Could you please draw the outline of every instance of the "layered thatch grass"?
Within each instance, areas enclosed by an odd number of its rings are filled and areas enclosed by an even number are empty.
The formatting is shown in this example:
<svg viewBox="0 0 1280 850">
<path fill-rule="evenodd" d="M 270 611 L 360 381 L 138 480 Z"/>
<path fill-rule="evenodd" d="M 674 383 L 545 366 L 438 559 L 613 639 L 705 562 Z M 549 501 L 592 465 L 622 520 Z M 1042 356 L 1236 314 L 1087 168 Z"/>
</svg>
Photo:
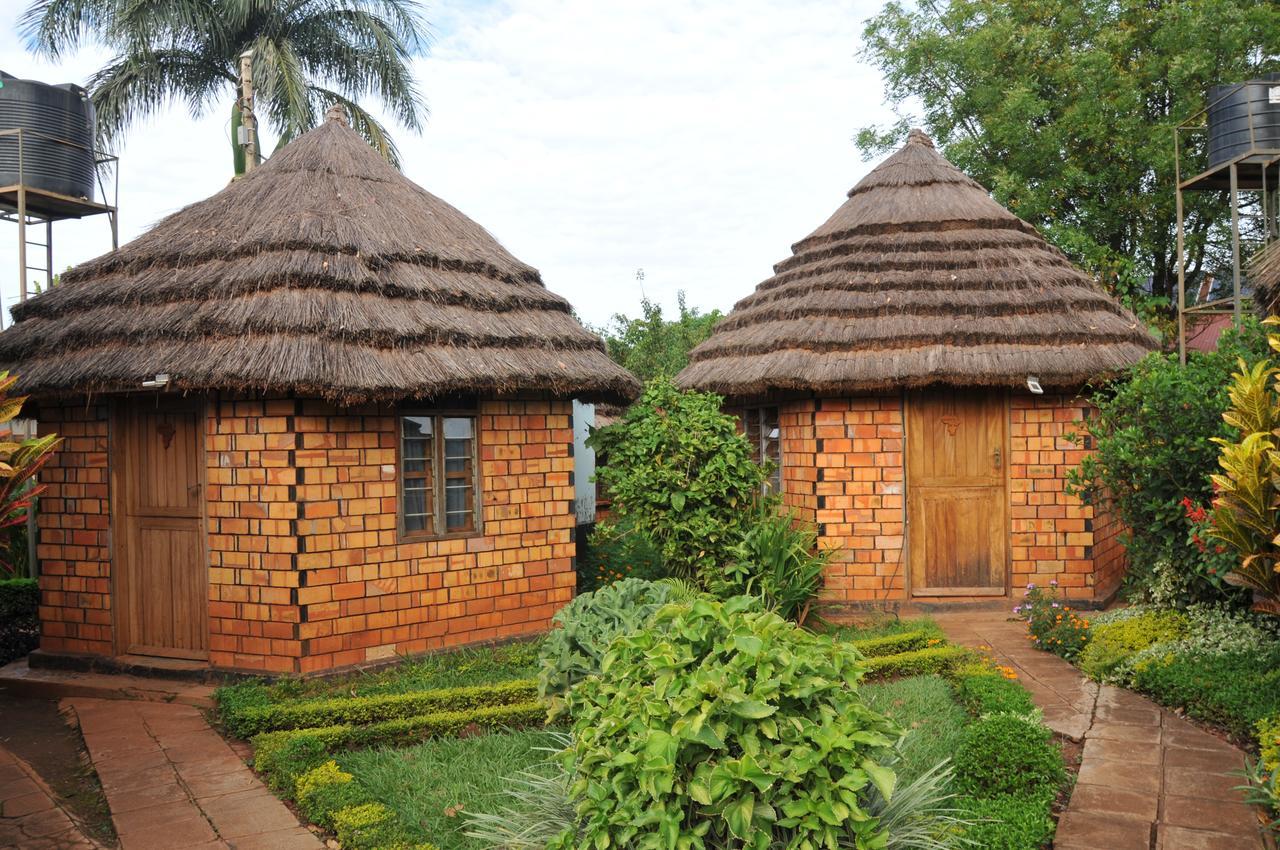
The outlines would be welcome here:
<svg viewBox="0 0 1280 850">
<path fill-rule="evenodd" d="M 930 384 L 1020 386 L 1033 375 L 1045 386 L 1069 388 L 1131 365 L 1157 345 L 1137 320 L 1026 223 L 996 203 L 982 187 L 945 160 L 923 133 L 913 130 L 906 145 L 865 177 L 826 223 L 793 247 L 793 255 L 775 266 L 775 274 L 739 303 L 706 341 L 696 348 L 677 380 L 683 385 L 741 397 L 788 391 L 844 394 Z"/>
<path fill-rule="evenodd" d="M 513 257 L 484 229 L 451 206 L 412 183 L 378 156 L 336 115 L 331 121 L 297 139 L 248 176 L 167 218 L 127 246 L 65 272 L 61 285 L 13 309 L 15 325 L 0 335 L 0 364 L 21 374 L 23 392 L 50 395 L 137 389 L 143 380 L 168 372 L 176 390 L 287 391 L 345 403 L 477 393 L 544 392 L 593 400 L 627 400 L 639 392 L 636 380 L 607 357 L 601 340 L 578 324 L 565 300 L 547 290 L 536 270 Z"/>
<path fill-rule="evenodd" d="M 1280 314 L 1280 240 L 1272 240 L 1250 258 L 1247 267 L 1247 278 L 1253 289 L 1255 307 L 1263 317 Z"/>
</svg>

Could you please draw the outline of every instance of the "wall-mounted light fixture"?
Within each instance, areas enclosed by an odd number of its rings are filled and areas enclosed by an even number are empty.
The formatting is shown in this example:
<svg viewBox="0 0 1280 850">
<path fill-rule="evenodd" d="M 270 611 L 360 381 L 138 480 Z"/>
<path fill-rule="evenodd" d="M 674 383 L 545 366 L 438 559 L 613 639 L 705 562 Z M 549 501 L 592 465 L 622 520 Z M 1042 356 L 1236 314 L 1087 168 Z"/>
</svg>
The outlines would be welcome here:
<svg viewBox="0 0 1280 850">
<path fill-rule="evenodd" d="M 1043 394 L 1044 391 L 1037 377 L 1029 375 L 1026 381 L 1026 385 L 1029 391 L 1034 394 Z"/>
<path fill-rule="evenodd" d="M 150 388 L 163 389 L 168 387 L 171 381 L 171 376 L 167 373 L 157 373 L 154 379 L 146 380 L 142 382 L 142 388 Z"/>
</svg>

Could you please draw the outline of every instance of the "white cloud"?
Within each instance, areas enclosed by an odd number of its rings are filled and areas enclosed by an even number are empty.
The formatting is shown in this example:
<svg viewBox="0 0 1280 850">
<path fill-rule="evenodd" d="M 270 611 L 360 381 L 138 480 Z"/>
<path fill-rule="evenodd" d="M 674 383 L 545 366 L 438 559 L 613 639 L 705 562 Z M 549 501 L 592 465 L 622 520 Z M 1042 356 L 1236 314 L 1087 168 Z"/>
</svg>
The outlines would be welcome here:
<svg viewBox="0 0 1280 850">
<path fill-rule="evenodd" d="M 634 270 L 645 268 L 644 292 L 668 305 L 683 288 L 694 306 L 726 309 L 763 279 L 796 241 L 822 222 L 866 169 L 850 138 L 864 124 L 886 120 L 879 76 L 855 59 L 862 22 L 879 3 L 784 0 L 604 3 L 587 0 L 509 0 L 497 3 L 441 5 L 428 9 L 437 36 L 429 57 L 417 62 L 418 75 L 432 112 L 423 136 L 397 135 L 407 175 L 488 227 L 518 257 L 540 268 L 549 287 L 569 298 L 584 318 L 600 324 L 614 311 L 635 312 L 640 294 Z M 224 115 L 194 121 L 178 106 L 127 136 L 121 166 L 121 235 L 127 240 L 165 214 L 216 191 L 228 178 L 229 160 Z M 20 52 L 14 30 L 17 12 L 0 12 L 0 70 L 55 82 L 82 80 L 102 60 L 102 51 L 86 51 L 54 67 Z M 107 249 L 105 222 L 56 225 L 57 266 L 78 262 Z M 0 276 L 7 296 L 16 291 L 11 251 L 14 234 L 0 232 Z"/>
</svg>

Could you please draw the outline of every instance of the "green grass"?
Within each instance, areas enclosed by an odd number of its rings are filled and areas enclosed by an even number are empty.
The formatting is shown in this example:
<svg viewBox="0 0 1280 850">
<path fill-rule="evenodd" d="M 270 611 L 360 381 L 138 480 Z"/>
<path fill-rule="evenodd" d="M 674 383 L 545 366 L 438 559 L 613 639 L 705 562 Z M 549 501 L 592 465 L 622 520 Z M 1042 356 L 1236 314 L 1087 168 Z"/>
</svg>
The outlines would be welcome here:
<svg viewBox="0 0 1280 850">
<path fill-rule="evenodd" d="M 220 688 L 215 696 L 221 706 L 261 705 L 288 700 L 398 694 L 442 688 L 494 684 L 510 680 L 536 678 L 539 641 L 525 641 L 497 646 L 462 650 L 419 657 L 381 670 L 323 679 L 282 679 L 270 684 L 255 680 Z"/>
<path fill-rule="evenodd" d="M 417 840 L 434 842 L 441 850 L 478 850 L 483 846 L 461 834 L 465 826 L 462 810 L 491 811 L 507 784 L 507 778 L 534 768 L 552 756 L 544 749 L 555 745 L 546 731 L 509 731 L 460 739 L 440 739 L 406 748 L 376 748 L 344 754 L 338 759 L 342 769 L 354 775 L 377 799 L 397 812 Z M 502 806 L 510 802 L 502 798 Z"/>
<path fill-rule="evenodd" d="M 870 615 L 865 619 L 854 624 L 834 626 L 829 633 L 836 639 L 852 641 L 901 634 L 916 631 L 924 631 L 935 637 L 942 638 L 943 634 L 937 623 L 928 617 L 922 617 L 902 619 L 890 614 Z"/>
<path fill-rule="evenodd" d="M 900 781 L 908 781 L 937 765 L 942 760 L 951 757 L 960 741 L 969 717 L 957 703 L 947 682 L 936 674 L 861 686 L 860 692 L 870 707 L 889 717 L 910 732 L 902 746 L 903 762 L 900 767 Z"/>
</svg>

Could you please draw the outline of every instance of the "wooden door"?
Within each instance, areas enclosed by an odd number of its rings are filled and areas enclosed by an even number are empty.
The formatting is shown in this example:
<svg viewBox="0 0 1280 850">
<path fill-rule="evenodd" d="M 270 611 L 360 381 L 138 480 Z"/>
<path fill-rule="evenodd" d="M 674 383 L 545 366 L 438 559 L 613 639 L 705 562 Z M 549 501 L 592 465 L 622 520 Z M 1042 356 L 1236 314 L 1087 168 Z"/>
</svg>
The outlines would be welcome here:
<svg viewBox="0 0 1280 850">
<path fill-rule="evenodd" d="M 155 398 L 122 403 L 118 413 L 113 463 L 118 502 L 117 515 L 121 538 L 116 549 L 119 652 L 204 660 L 208 655 L 208 573 L 205 554 L 203 495 L 203 414 L 200 406 Z"/>
<path fill-rule="evenodd" d="M 913 595 L 1004 595 L 1007 581 L 1008 504 L 1006 484 L 1006 404 L 1003 392 L 972 389 L 938 389 L 910 393 L 907 400 L 907 459 L 908 554 Z"/>
</svg>

